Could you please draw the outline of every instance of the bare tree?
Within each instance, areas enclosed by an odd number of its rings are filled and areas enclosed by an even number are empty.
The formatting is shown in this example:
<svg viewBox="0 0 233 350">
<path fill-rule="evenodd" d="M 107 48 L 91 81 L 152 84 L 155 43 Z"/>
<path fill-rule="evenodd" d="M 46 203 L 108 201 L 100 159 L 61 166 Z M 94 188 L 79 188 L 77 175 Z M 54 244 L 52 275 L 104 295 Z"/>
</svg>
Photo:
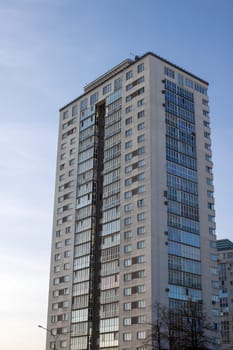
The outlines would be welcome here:
<svg viewBox="0 0 233 350">
<path fill-rule="evenodd" d="M 183 309 L 170 309 L 156 302 L 153 306 L 154 321 L 150 324 L 151 332 L 146 339 L 145 344 L 148 349 L 159 350 L 179 350 L 183 349 L 188 350 L 209 350 L 213 344 L 213 338 L 211 335 L 213 329 L 206 315 L 203 311 L 203 306 L 201 302 L 188 301 L 183 303 Z"/>
</svg>

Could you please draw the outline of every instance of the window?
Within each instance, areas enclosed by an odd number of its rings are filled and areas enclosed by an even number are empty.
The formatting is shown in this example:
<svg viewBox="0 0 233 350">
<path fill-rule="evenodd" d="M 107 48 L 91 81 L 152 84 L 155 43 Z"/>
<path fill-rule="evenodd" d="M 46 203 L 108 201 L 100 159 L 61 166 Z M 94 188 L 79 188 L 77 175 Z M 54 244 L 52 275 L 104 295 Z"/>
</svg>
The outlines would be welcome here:
<svg viewBox="0 0 233 350">
<path fill-rule="evenodd" d="M 137 229 L 137 235 L 141 235 L 145 233 L 145 227 L 143 226 L 139 227 Z"/>
<path fill-rule="evenodd" d="M 137 113 L 137 118 L 139 119 L 143 117 L 144 117 L 144 110 L 141 111 Z"/>
<path fill-rule="evenodd" d="M 205 116 L 209 116 L 209 112 L 205 110 L 203 110 L 203 115 Z"/>
<path fill-rule="evenodd" d="M 73 169 L 69 171 L 69 176 L 73 176 L 74 174 L 74 169 Z"/>
<path fill-rule="evenodd" d="M 63 120 L 67 119 L 69 116 L 68 111 L 64 111 L 63 114 Z"/>
<path fill-rule="evenodd" d="M 208 100 L 204 99 L 202 99 L 202 104 L 206 106 L 208 106 Z"/>
<path fill-rule="evenodd" d="M 204 137 L 210 139 L 210 133 L 208 132 L 204 132 Z"/>
<path fill-rule="evenodd" d="M 138 174 L 137 179 L 139 181 L 141 181 L 145 179 L 145 175 L 143 171 L 142 173 Z"/>
<path fill-rule="evenodd" d="M 210 127 L 210 123 L 204 120 L 203 123 L 204 127 L 210 128 L 208 127 Z"/>
<path fill-rule="evenodd" d="M 125 288 L 124 289 L 124 296 L 128 296 L 132 294 L 132 289 L 129 287 Z"/>
<path fill-rule="evenodd" d="M 181 86 L 185 85 L 184 84 L 184 76 L 179 73 L 178 74 L 178 84 Z"/>
<path fill-rule="evenodd" d="M 94 105 L 98 100 L 98 92 L 96 92 L 90 96 L 90 105 Z"/>
<path fill-rule="evenodd" d="M 131 129 L 127 129 L 125 132 L 125 137 L 131 136 L 132 134 L 132 127 Z"/>
<path fill-rule="evenodd" d="M 145 301 L 146 300 L 139 300 L 137 303 L 137 308 L 144 308 L 146 306 Z"/>
<path fill-rule="evenodd" d="M 120 76 L 119 78 L 115 79 L 114 82 L 114 91 L 121 89 L 122 85 L 122 80 Z"/>
<path fill-rule="evenodd" d="M 124 219 L 124 224 L 126 225 L 130 225 L 132 222 L 132 217 L 128 217 Z"/>
<path fill-rule="evenodd" d="M 65 174 L 63 174 L 59 176 L 59 181 L 61 181 L 65 179 Z"/>
<path fill-rule="evenodd" d="M 75 106 L 72 106 L 72 116 L 76 115 L 78 112 L 77 105 L 73 105 Z"/>
<path fill-rule="evenodd" d="M 137 207 L 140 208 L 144 206 L 144 199 L 141 199 L 137 201 Z"/>
<path fill-rule="evenodd" d="M 174 79 L 175 77 L 175 72 L 171 69 L 167 67 L 164 67 L 164 74 Z"/>
<path fill-rule="evenodd" d="M 145 256 L 143 255 L 139 256 L 137 258 L 137 263 L 140 264 L 145 262 Z"/>
<path fill-rule="evenodd" d="M 111 83 L 103 87 L 103 94 L 107 94 L 107 93 L 111 92 Z"/>
<path fill-rule="evenodd" d="M 131 317 L 128 317 L 123 319 L 123 324 L 124 326 L 131 325 Z"/>
<path fill-rule="evenodd" d="M 64 266 L 64 270 L 69 270 L 70 268 L 70 263 L 65 263 Z"/>
<path fill-rule="evenodd" d="M 132 259 L 130 258 L 126 259 L 124 261 L 124 267 L 128 267 L 132 265 Z"/>
<path fill-rule="evenodd" d="M 124 303 L 124 306 L 123 307 L 125 311 L 131 310 L 131 303 Z"/>
<path fill-rule="evenodd" d="M 143 193 L 144 191 L 144 186 L 139 186 L 137 190 L 137 193 Z"/>
<path fill-rule="evenodd" d="M 57 239 L 59 236 L 60 238 L 62 234 L 61 230 L 57 230 L 59 231 L 56 231 L 56 235 Z"/>
<path fill-rule="evenodd" d="M 146 337 L 146 332 L 144 331 L 138 331 L 137 334 L 137 339 L 145 339 Z"/>
<path fill-rule="evenodd" d="M 132 165 L 128 165 L 130 166 L 125 167 L 125 173 L 128 173 L 132 171 Z"/>
<path fill-rule="evenodd" d="M 131 147 L 132 147 L 132 140 L 128 141 L 125 143 L 125 149 L 127 149 Z"/>
<path fill-rule="evenodd" d="M 126 72 L 126 80 L 128 80 L 132 78 L 133 77 L 133 73 L 131 69 L 130 71 Z"/>
<path fill-rule="evenodd" d="M 141 122 L 143 123 L 139 123 L 137 126 L 137 129 L 140 130 L 144 129 L 145 125 L 144 127 L 144 122 Z"/>
<path fill-rule="evenodd" d="M 65 228 L 65 233 L 70 233 L 71 231 L 71 226 L 69 226 Z"/>
<path fill-rule="evenodd" d="M 132 191 L 129 191 L 125 192 L 125 196 L 124 194 L 125 199 L 131 198 L 132 196 Z"/>
<path fill-rule="evenodd" d="M 208 202 L 208 209 L 213 210 L 214 210 L 214 203 Z"/>
<path fill-rule="evenodd" d="M 143 147 L 141 147 L 137 149 L 137 155 L 141 155 L 145 153 L 145 148 Z"/>
<path fill-rule="evenodd" d="M 137 142 L 139 143 L 144 141 L 145 140 L 145 136 L 143 133 L 141 136 L 140 134 L 137 138 Z"/>
<path fill-rule="evenodd" d="M 129 245 L 125 245 L 124 248 L 124 253 L 128 253 L 132 251 L 132 247 L 131 244 L 127 244 Z"/>
<path fill-rule="evenodd" d="M 71 251 L 69 250 L 64 252 L 64 257 L 66 258 L 71 256 Z"/>
<path fill-rule="evenodd" d="M 125 112 L 126 114 L 131 112 L 132 110 L 132 105 L 129 106 L 125 108 Z"/>
<path fill-rule="evenodd" d="M 211 162 L 211 156 L 206 154 L 205 157 L 205 159 L 209 162 Z"/>
<path fill-rule="evenodd" d="M 137 73 L 140 73 L 144 71 L 144 63 L 142 63 L 138 65 L 137 68 Z"/>
<path fill-rule="evenodd" d="M 132 209 L 132 203 L 128 203 L 130 204 L 126 204 L 124 207 L 124 211 L 127 212 L 131 211 Z"/>
<path fill-rule="evenodd" d="M 124 234 L 124 238 L 125 240 L 133 238 L 132 237 L 132 231 L 125 231 Z"/>
<path fill-rule="evenodd" d="M 128 125 L 132 123 L 132 117 L 130 117 L 125 120 L 125 124 Z"/>
<path fill-rule="evenodd" d="M 126 96 L 126 103 L 132 100 L 132 96 L 131 95 L 127 95 L 129 96 Z"/>
<path fill-rule="evenodd" d="M 65 244 L 66 246 L 71 244 L 71 239 L 70 238 L 65 240 Z"/>
<path fill-rule="evenodd" d="M 126 341 L 131 341 L 132 337 L 132 334 L 130 333 L 124 333 L 123 336 L 123 340 Z"/>
<path fill-rule="evenodd" d="M 143 105 L 144 105 L 144 99 L 141 99 L 137 101 L 137 107 L 139 107 Z"/>
<path fill-rule="evenodd" d="M 125 186 L 128 186 L 132 184 L 132 178 L 127 178 L 125 181 Z"/>
<path fill-rule="evenodd" d="M 125 161 L 128 161 L 132 159 L 132 153 L 129 153 L 125 155 Z"/>
<path fill-rule="evenodd" d="M 55 247 L 57 249 L 62 247 L 62 242 L 60 241 L 58 242 L 56 242 Z"/>
</svg>

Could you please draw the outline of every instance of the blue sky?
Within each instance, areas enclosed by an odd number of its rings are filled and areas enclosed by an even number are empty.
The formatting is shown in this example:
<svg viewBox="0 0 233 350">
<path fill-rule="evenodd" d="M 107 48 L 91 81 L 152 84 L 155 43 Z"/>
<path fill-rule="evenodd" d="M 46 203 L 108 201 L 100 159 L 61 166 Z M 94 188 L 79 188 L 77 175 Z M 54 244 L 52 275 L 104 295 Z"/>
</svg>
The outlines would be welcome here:
<svg viewBox="0 0 233 350">
<path fill-rule="evenodd" d="M 5 350 L 13 350 L 17 344 L 17 350 L 44 349 L 45 335 L 36 325 L 46 323 L 49 266 L 52 223 L 58 120 L 58 109 L 82 93 L 83 86 L 118 63 L 134 54 L 140 55 L 148 51 L 152 51 L 210 82 L 209 95 L 210 100 L 215 184 L 217 230 L 219 238 L 227 237 L 233 240 L 233 231 L 231 223 L 233 190 L 232 181 L 233 118 L 232 113 L 233 87 L 232 43 L 233 25 L 232 19 L 233 7 L 233 0 L 141 0 L 110 0 L 1 0 L 0 5 L 0 66 L 1 136 L 0 140 L 1 190 L 0 212 L 2 216 L 1 221 L 0 271 L 2 286 L 0 293 L 0 310 L 1 347 Z"/>
</svg>

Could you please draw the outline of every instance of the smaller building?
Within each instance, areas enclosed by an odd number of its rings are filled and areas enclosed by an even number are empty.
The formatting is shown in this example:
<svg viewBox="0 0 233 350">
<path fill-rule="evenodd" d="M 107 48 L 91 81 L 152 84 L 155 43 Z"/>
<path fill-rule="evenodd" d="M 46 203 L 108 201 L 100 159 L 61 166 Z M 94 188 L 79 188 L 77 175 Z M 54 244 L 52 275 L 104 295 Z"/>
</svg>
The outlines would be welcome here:
<svg viewBox="0 0 233 350">
<path fill-rule="evenodd" d="M 233 341 L 233 243 L 228 239 L 222 239 L 217 241 L 218 258 L 219 272 L 219 286 L 220 308 L 221 322 L 222 344 L 222 350 L 232 349 Z"/>
</svg>

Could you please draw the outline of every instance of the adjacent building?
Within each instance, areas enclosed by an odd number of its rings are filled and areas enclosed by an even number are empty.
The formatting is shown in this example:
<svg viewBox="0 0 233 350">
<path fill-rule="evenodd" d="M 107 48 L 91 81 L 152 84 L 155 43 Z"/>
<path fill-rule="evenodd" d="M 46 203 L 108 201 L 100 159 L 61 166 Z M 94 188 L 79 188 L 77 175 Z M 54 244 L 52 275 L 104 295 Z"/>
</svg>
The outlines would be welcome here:
<svg viewBox="0 0 233 350">
<path fill-rule="evenodd" d="M 61 108 L 58 145 L 54 219 L 52 241 L 48 320 L 47 350 L 55 347 L 61 349 L 144 350 L 146 338 L 150 332 L 150 325 L 153 321 L 152 304 L 157 301 L 171 309 L 183 308 L 190 300 L 203 304 L 217 330 L 218 302 L 219 298 L 215 227 L 210 121 L 207 88 L 207 82 L 153 53 L 149 52 L 135 60 L 127 59 L 86 86 L 83 95 Z"/>
<path fill-rule="evenodd" d="M 221 325 L 222 345 L 222 350 L 228 350 L 232 349 L 233 343 L 233 243 L 228 239 L 222 239 L 217 241 L 218 259 L 219 272 L 220 304 Z"/>
</svg>

